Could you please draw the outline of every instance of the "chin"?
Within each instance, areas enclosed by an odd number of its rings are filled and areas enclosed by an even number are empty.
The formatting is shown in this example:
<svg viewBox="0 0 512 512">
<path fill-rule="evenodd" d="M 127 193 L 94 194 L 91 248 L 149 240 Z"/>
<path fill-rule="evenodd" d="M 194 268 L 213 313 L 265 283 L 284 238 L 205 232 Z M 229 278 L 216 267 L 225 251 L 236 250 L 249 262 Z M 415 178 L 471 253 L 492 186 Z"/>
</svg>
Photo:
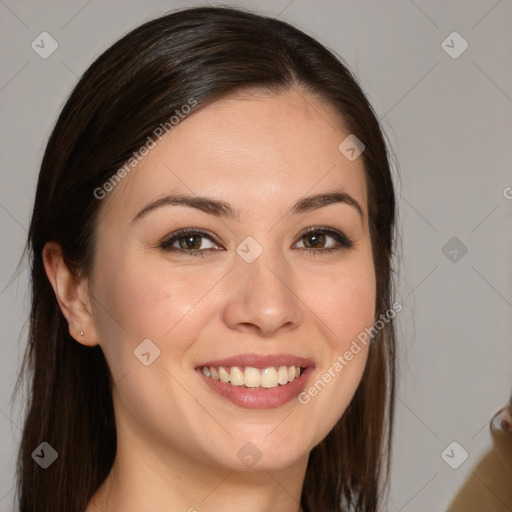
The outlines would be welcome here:
<svg viewBox="0 0 512 512">
<path fill-rule="evenodd" d="M 276 471 L 284 469 L 308 457 L 309 452 L 314 445 L 310 440 L 298 435 L 293 439 L 285 432 L 276 433 L 271 431 L 276 426 L 266 427 L 260 435 L 241 435 L 230 441 L 222 450 L 227 456 L 216 462 L 234 471 Z"/>
</svg>

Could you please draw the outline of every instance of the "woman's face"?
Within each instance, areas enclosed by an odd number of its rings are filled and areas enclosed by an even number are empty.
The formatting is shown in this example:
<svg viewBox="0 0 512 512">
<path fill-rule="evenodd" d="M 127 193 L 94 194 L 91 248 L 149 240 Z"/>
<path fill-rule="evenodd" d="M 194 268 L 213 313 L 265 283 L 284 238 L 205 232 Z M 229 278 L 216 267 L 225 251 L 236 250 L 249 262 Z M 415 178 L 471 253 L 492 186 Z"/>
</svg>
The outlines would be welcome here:
<svg viewBox="0 0 512 512">
<path fill-rule="evenodd" d="M 169 460 L 237 468 L 280 469 L 307 457 L 310 450 L 324 438 L 342 416 L 358 387 L 367 360 L 367 346 L 345 357 L 357 335 L 373 324 L 376 287 L 367 216 L 367 199 L 362 157 L 350 160 L 337 148 L 348 135 L 335 116 L 319 99 L 292 90 L 277 96 L 229 96 L 196 111 L 173 128 L 106 198 L 98 225 L 94 268 L 89 282 L 96 334 L 114 378 L 113 395 L 119 446 L 131 442 Z M 191 196 L 195 201 L 179 204 L 170 196 Z M 302 375 L 294 380 L 294 366 L 302 367 Z M 313 201 L 307 198 L 328 194 Z"/>
</svg>

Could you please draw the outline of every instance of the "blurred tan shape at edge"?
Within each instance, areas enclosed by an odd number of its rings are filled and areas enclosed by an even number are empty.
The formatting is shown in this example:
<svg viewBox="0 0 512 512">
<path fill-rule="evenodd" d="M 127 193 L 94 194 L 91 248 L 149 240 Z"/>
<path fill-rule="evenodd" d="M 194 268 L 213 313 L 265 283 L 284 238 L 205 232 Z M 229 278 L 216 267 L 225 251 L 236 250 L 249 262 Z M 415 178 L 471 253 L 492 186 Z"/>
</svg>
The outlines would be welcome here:
<svg viewBox="0 0 512 512">
<path fill-rule="evenodd" d="M 446 512 L 512 512 L 512 401 L 494 416 L 490 424 L 490 428 L 493 439 L 493 447 L 484 455 L 451 503 Z"/>
</svg>

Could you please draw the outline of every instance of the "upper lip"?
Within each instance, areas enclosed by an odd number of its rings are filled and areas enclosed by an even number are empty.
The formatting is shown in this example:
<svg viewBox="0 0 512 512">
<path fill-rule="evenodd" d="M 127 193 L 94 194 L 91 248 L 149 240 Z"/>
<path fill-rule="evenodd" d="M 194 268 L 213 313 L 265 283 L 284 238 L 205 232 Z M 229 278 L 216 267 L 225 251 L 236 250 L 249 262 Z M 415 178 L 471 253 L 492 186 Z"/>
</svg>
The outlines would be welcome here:
<svg viewBox="0 0 512 512">
<path fill-rule="evenodd" d="M 292 366 L 309 367 L 314 366 L 314 363 L 310 360 L 289 354 L 264 355 L 256 354 L 243 354 L 229 357 L 222 359 L 218 359 L 205 362 L 198 365 L 199 368 L 204 367 L 217 367 L 221 366 L 226 367 L 248 367 L 246 366 L 262 369 L 266 367 Z"/>
</svg>

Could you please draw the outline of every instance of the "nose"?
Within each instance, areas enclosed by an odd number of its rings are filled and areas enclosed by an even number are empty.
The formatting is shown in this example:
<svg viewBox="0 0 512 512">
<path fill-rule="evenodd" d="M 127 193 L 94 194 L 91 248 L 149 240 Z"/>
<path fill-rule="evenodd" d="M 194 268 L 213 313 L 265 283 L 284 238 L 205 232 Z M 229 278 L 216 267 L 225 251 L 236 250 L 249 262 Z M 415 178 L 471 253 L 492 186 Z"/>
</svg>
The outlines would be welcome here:
<svg viewBox="0 0 512 512">
<path fill-rule="evenodd" d="M 237 261 L 238 268 L 230 273 L 229 294 L 223 313 L 223 320 L 229 328 L 246 333 L 252 333 L 265 337 L 275 336 L 278 332 L 284 330 L 289 331 L 297 328 L 303 317 L 302 303 L 293 288 L 293 272 L 291 268 L 282 258 L 272 257 L 269 253 L 264 251 L 262 255 L 250 264 L 242 260 Z"/>
</svg>

